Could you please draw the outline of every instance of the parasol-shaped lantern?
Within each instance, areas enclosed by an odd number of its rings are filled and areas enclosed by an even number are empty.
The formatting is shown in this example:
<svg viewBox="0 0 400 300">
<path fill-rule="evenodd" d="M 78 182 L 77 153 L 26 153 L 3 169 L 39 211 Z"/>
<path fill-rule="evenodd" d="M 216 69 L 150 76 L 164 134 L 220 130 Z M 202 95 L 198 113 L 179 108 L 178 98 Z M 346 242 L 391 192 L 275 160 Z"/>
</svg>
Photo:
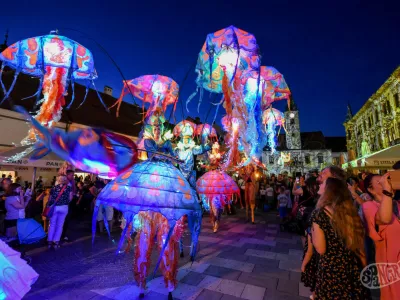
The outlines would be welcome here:
<svg viewBox="0 0 400 300">
<path fill-rule="evenodd" d="M 234 195 L 240 196 L 240 189 L 232 178 L 223 171 L 214 170 L 206 173 L 198 179 L 196 185 L 198 194 L 200 195 L 204 205 L 209 208 L 210 206 L 210 202 L 214 200 L 220 201 L 222 206 L 226 205 L 232 197 Z"/>
</svg>

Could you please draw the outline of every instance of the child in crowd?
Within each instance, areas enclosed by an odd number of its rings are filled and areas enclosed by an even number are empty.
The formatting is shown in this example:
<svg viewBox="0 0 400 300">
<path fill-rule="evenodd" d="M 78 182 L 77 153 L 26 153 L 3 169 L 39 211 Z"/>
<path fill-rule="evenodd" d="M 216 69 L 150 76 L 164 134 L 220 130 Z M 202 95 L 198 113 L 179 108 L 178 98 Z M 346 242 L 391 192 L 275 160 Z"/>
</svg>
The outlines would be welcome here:
<svg viewBox="0 0 400 300">
<path fill-rule="evenodd" d="M 287 207 L 289 200 L 285 192 L 286 190 L 287 189 L 283 186 L 282 186 L 280 187 L 279 188 L 279 194 L 277 198 L 278 200 L 278 204 L 279 216 L 282 224 L 285 220 L 287 215 Z"/>
<path fill-rule="evenodd" d="M 268 183 L 266 186 L 266 209 L 267 211 L 273 207 L 274 199 L 274 190 Z"/>
<path fill-rule="evenodd" d="M 41 192 L 39 196 L 37 196 L 36 201 L 43 201 L 43 207 L 42 211 L 43 213 L 45 209 L 49 200 L 51 189 L 52 188 L 48 187 L 43 191 Z M 48 233 L 49 220 L 44 216 L 42 216 L 43 226 L 45 232 Z"/>
</svg>

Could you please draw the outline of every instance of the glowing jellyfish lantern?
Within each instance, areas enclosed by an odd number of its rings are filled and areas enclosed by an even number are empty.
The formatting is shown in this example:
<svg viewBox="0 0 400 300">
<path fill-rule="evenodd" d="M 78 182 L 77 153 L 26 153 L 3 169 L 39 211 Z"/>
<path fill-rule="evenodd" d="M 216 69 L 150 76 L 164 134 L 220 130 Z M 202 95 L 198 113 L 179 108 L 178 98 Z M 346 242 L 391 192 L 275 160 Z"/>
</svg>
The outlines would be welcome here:
<svg viewBox="0 0 400 300">
<path fill-rule="evenodd" d="M 241 82 L 244 87 L 243 92 L 243 98 L 247 111 L 247 120 L 248 124 L 246 128 L 246 134 L 242 135 L 242 144 L 249 145 L 245 150 L 246 156 L 250 159 L 260 158 L 263 148 L 268 142 L 274 150 L 273 141 L 269 138 L 270 133 L 265 131 L 265 129 L 262 125 L 262 115 L 270 106 L 275 101 L 285 99 L 289 99 L 290 95 L 290 91 L 286 83 L 282 74 L 278 72 L 274 67 L 262 66 L 258 72 L 252 70 L 242 73 Z M 249 160 L 245 164 L 251 161 Z"/>
<path fill-rule="evenodd" d="M 124 82 L 124 86 L 121 94 L 117 102 L 112 107 L 117 105 L 117 117 L 119 114 L 119 110 L 124 96 L 131 92 L 133 96 L 143 101 L 143 106 L 145 102 L 150 103 L 150 106 L 147 112 L 146 116 L 150 115 L 157 109 L 162 109 L 163 112 L 169 104 L 174 104 L 174 110 L 175 108 L 179 92 L 179 85 L 172 79 L 168 77 L 160 75 L 146 75 Z"/>
<path fill-rule="evenodd" d="M 276 150 L 276 143 L 275 141 L 276 127 L 279 127 L 278 134 L 279 136 L 280 129 L 283 127 L 285 131 L 285 121 L 284 114 L 278 110 L 274 108 L 270 107 L 270 108 L 264 111 L 262 116 L 263 124 L 265 125 L 265 129 L 267 133 L 268 140 L 268 144 L 273 154 Z"/>
<path fill-rule="evenodd" d="M 256 105 L 256 100 L 261 99 L 261 110 L 263 111 L 269 107 L 273 102 L 280 100 L 285 99 L 289 100 L 290 94 L 291 94 L 287 84 L 282 74 L 273 67 L 267 66 L 261 66 L 259 72 L 253 71 L 244 72 L 241 79 L 242 84 L 244 84 L 245 88 L 245 97 L 244 99 L 249 109 L 250 109 Z"/>
<path fill-rule="evenodd" d="M 217 141 L 218 139 L 217 133 L 215 129 L 209 124 L 201 124 L 196 126 L 195 134 L 196 136 L 200 136 L 204 141 L 206 137 L 207 137 L 214 141 Z"/>
<path fill-rule="evenodd" d="M 198 179 L 196 184 L 197 188 L 197 193 L 199 194 L 205 208 L 205 209 L 210 210 L 211 202 L 216 200 L 222 208 L 231 200 L 234 195 L 240 198 L 240 189 L 232 178 L 224 172 L 219 170 L 214 170 L 206 173 Z"/>
<path fill-rule="evenodd" d="M 7 90 L 0 78 L 0 82 L 5 96 L 2 101 L 8 98 L 14 88 L 18 75 L 21 73 L 40 78 L 40 84 L 37 92 L 30 97 L 37 96 L 37 103 L 42 103 L 40 109 L 35 116 L 36 120 L 46 127 L 51 127 L 53 123 L 59 121 L 61 117 L 62 108 L 65 104 L 64 96 L 66 95 L 70 82 L 73 90 L 71 103 L 67 106 L 70 108 L 74 100 L 74 84 L 75 80 L 86 80 L 86 94 L 81 106 L 86 98 L 90 83 L 95 87 L 93 81 L 97 76 L 94 66 L 93 54 L 86 48 L 78 43 L 66 37 L 58 35 L 52 34 L 48 35 L 35 37 L 19 41 L 6 48 L 0 55 L 0 59 L 2 62 L 1 74 L 6 66 L 16 70 L 13 81 L 9 89 Z M 32 144 L 35 140 L 34 130 L 31 130 L 28 137 L 21 142 L 24 144 Z M 101 103 L 105 106 L 100 95 L 98 94 Z M 42 92 L 44 97 L 39 101 Z"/>
<path fill-rule="evenodd" d="M 254 35 L 233 26 L 230 26 L 214 33 L 208 34 L 206 41 L 199 54 L 196 69 L 198 76 L 196 80 L 198 87 L 196 93 L 192 94 L 187 101 L 187 105 L 200 89 L 200 96 L 199 107 L 201 105 L 203 89 L 207 90 L 214 93 L 222 93 L 222 84 L 224 73 L 228 78 L 229 82 L 232 83 L 235 76 L 239 77 L 242 72 L 246 70 L 258 70 L 260 65 L 260 59 L 258 53 L 258 46 Z"/>
</svg>

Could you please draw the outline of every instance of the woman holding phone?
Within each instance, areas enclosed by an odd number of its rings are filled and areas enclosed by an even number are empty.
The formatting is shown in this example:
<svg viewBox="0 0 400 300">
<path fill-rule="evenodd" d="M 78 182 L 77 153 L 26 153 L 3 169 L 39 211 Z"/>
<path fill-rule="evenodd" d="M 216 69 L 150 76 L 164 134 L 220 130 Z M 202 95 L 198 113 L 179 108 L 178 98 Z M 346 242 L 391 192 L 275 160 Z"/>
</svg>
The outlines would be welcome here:
<svg viewBox="0 0 400 300">
<path fill-rule="evenodd" d="M 9 238 L 13 238 L 17 236 L 17 222 L 19 218 L 20 212 L 21 209 L 25 209 L 26 205 L 24 199 L 24 192 L 20 184 L 12 183 L 6 193 L 5 207 L 7 212 L 5 217 L 5 221 L 6 235 Z"/>
<path fill-rule="evenodd" d="M 376 254 L 375 259 L 377 264 L 393 265 L 398 263 L 400 256 L 400 241 L 398 237 L 400 230 L 400 206 L 398 202 L 393 200 L 394 192 L 389 177 L 389 173 L 382 176 L 371 174 L 366 177 L 364 181 L 365 187 L 368 193 L 374 200 L 363 203 L 362 207 L 368 234 L 370 238 L 374 241 Z M 385 281 L 390 282 L 387 272 L 380 273 L 381 295 L 381 300 L 400 299 L 400 281 L 394 282 L 388 285 L 382 287 Z M 378 272 L 383 271 L 379 267 Z"/>
</svg>

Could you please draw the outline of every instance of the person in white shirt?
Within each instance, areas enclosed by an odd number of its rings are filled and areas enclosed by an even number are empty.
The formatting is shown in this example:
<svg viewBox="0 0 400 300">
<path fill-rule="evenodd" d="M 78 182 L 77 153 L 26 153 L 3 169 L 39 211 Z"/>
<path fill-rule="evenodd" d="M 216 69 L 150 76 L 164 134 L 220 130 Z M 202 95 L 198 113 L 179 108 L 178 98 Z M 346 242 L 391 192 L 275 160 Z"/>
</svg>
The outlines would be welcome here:
<svg viewBox="0 0 400 300">
<path fill-rule="evenodd" d="M 281 221 L 282 222 L 286 219 L 288 202 L 289 202 L 289 198 L 287 196 L 285 192 L 286 190 L 284 186 L 281 186 L 279 189 L 280 194 L 278 196 L 278 203 L 279 207 L 278 208 Z"/>
<path fill-rule="evenodd" d="M 274 201 L 274 189 L 268 184 L 267 183 L 266 190 L 266 200 L 267 210 L 271 209 L 273 205 Z"/>
</svg>

